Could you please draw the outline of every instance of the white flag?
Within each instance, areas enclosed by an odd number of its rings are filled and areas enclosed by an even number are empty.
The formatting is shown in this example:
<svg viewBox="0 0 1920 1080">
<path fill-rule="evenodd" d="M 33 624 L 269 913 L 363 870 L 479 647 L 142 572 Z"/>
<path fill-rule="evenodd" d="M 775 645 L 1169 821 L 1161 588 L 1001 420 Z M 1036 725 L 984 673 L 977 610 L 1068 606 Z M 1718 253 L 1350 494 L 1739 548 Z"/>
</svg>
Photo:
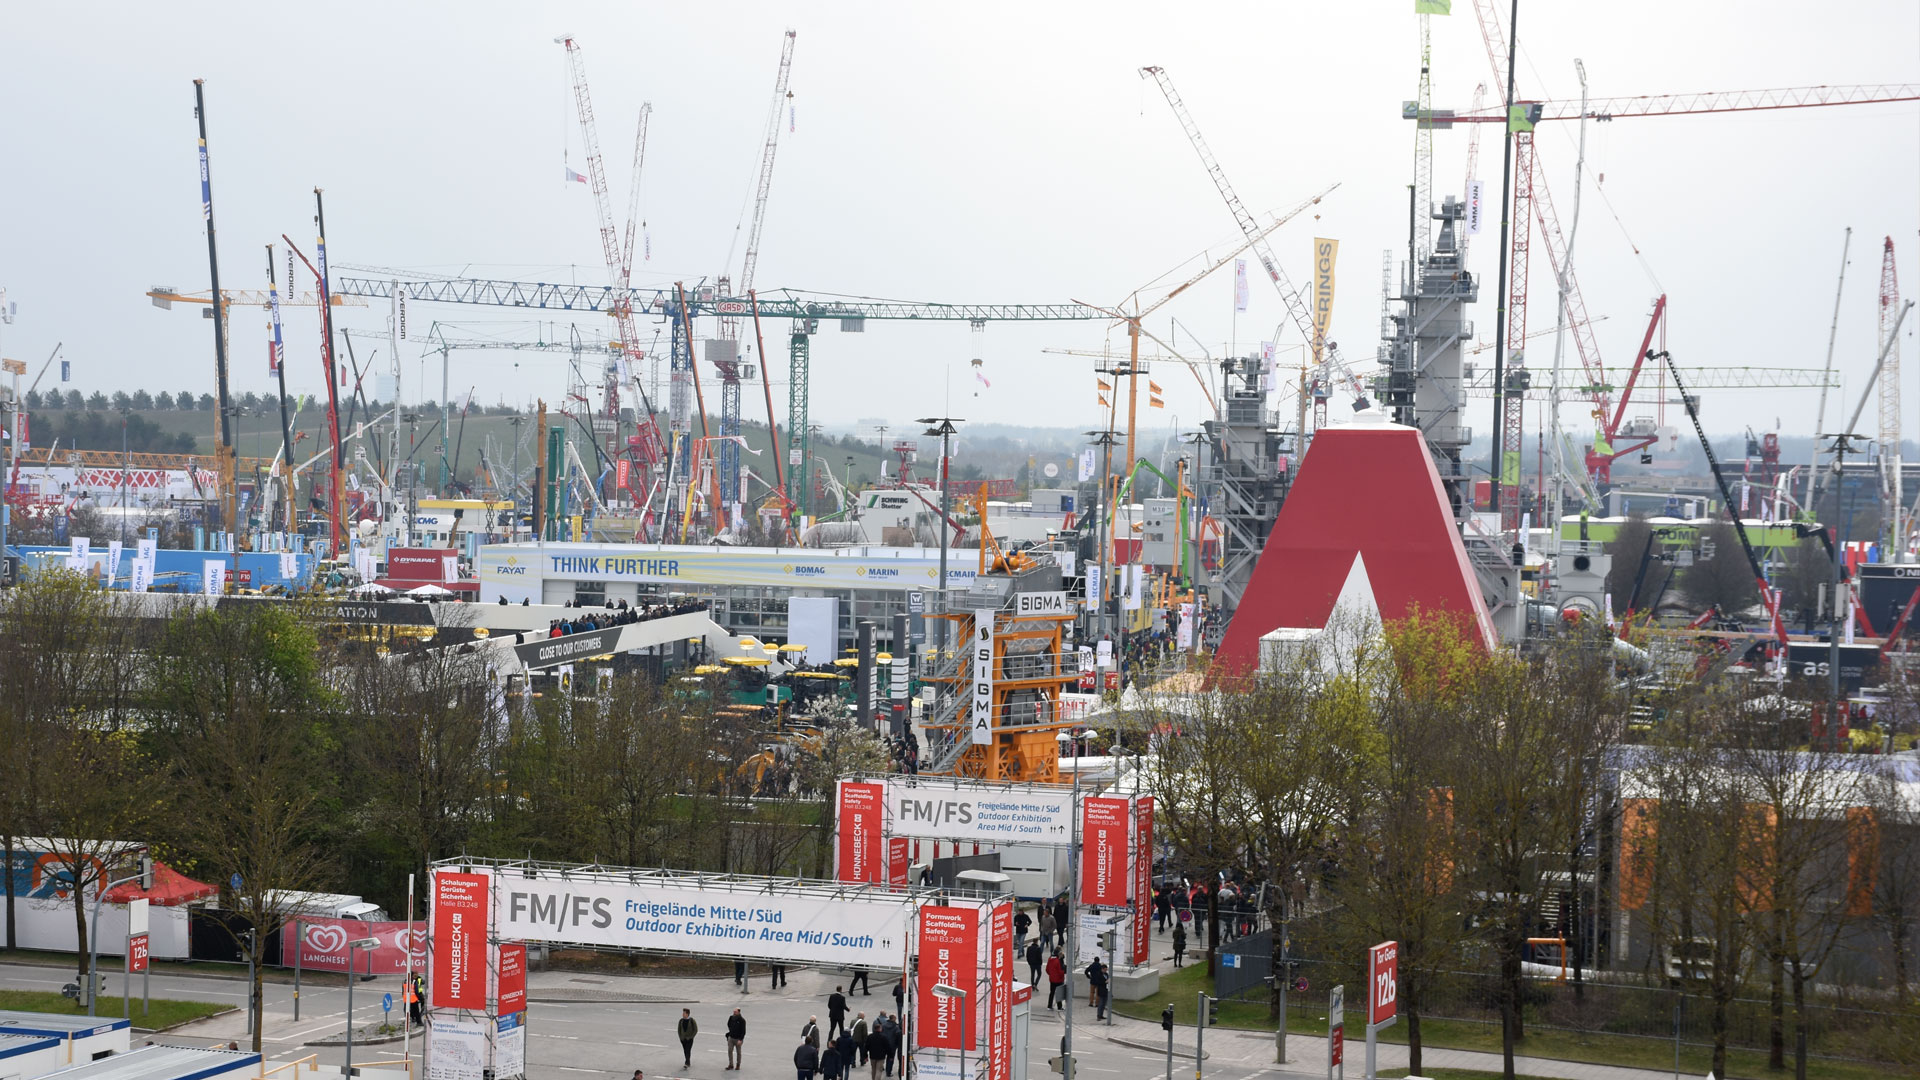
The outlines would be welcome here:
<svg viewBox="0 0 1920 1080">
<path fill-rule="evenodd" d="M 1085 580 L 1085 606 L 1088 611 L 1097 611 L 1102 600 L 1101 565 L 1091 562 L 1086 568 Z"/>
<path fill-rule="evenodd" d="M 1471 180 L 1467 185 L 1466 217 L 1467 231 L 1469 235 L 1478 235 L 1482 229 L 1483 209 L 1482 205 L 1483 185 L 1481 181 Z"/>
<path fill-rule="evenodd" d="M 210 561 L 203 564 L 203 587 L 204 595 L 211 596 L 220 596 L 224 591 L 226 568 L 224 564 Z"/>
<path fill-rule="evenodd" d="M 279 557 L 280 576 L 291 586 L 298 575 L 298 556 L 291 552 L 281 552 Z"/>
<path fill-rule="evenodd" d="M 1244 312 L 1248 311 L 1249 297 L 1249 291 L 1246 273 L 1246 259 L 1235 259 L 1235 312 Z"/>
<path fill-rule="evenodd" d="M 1087 482 L 1094 478 L 1096 461 L 1094 449 L 1089 447 L 1082 451 L 1079 462 L 1078 477 L 1079 482 Z"/>
<path fill-rule="evenodd" d="M 118 576 L 118 571 L 123 549 L 120 541 L 114 540 L 109 542 L 106 564 L 106 576 L 108 585 L 110 588 Z"/>
<path fill-rule="evenodd" d="M 71 547 L 70 551 L 73 558 L 84 560 L 88 556 L 90 549 L 90 538 L 83 536 L 72 536 L 71 541 Z"/>
<path fill-rule="evenodd" d="M 137 551 L 138 557 L 148 562 L 150 566 L 155 561 L 157 542 L 153 537 L 148 537 L 137 540 Z"/>
</svg>

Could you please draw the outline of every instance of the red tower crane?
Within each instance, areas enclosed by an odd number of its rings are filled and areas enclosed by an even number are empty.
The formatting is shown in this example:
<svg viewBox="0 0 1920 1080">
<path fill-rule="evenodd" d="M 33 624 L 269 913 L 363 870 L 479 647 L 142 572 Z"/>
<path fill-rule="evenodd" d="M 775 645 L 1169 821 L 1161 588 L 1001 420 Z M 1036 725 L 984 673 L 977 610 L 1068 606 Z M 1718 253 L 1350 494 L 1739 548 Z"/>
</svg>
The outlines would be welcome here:
<svg viewBox="0 0 1920 1080">
<path fill-rule="evenodd" d="M 1645 116 L 1688 115 L 1825 107 L 1920 100 L 1920 84 L 1878 84 L 1631 96 L 1581 101 L 1530 101 L 1521 95 L 1492 113 L 1454 116 L 1445 122 L 1511 122 L 1510 106 L 1527 105 L 1526 123 L 1514 132 L 1514 228 L 1510 239 L 1515 269 L 1508 298 L 1512 309 L 1524 313 L 1526 289 L 1526 252 L 1531 242 L 1528 216 L 1537 225 L 1556 279 L 1564 276 L 1568 324 L 1587 379 L 1586 389 L 1597 424 L 1606 424 L 1610 412 L 1614 419 L 1606 428 L 1610 440 L 1631 392 L 1631 379 L 1616 410 L 1575 273 L 1566 266 L 1566 244 L 1543 171 L 1538 166 L 1532 125 L 1540 122 L 1587 118 L 1602 121 Z M 1473 0 L 1489 61 L 1497 79 L 1505 82 L 1506 37 L 1494 0 Z M 1594 472 L 1595 464 L 1608 465 L 1621 454 L 1609 449 L 1605 455 L 1589 451 L 1589 471 L 1597 482 L 1609 479 L 1606 471 Z M 1635 361 L 1636 375 L 1651 341 L 1652 328 Z M 1664 308 L 1664 296 L 1656 304 L 1655 324 Z M 1633 446 L 1635 450 L 1652 443 L 1651 439 Z"/>
<path fill-rule="evenodd" d="M 605 167 L 599 146 L 582 51 L 573 36 L 564 35 L 554 40 L 565 48 L 582 136 L 587 179 L 595 201 L 599 231 L 614 301 L 610 311 L 618 326 L 614 358 L 605 374 L 603 408 L 606 448 L 610 457 L 619 453 L 620 357 L 637 358 L 637 338 L 631 306 L 622 299 L 629 295 L 629 282 L 634 253 L 634 211 L 636 207 L 651 104 L 643 105 L 640 113 L 629 204 L 629 216 L 623 245 L 614 221 Z M 649 418 L 639 424 L 639 451 L 649 463 L 662 459 L 664 453 L 650 403 L 643 400 Z"/>
</svg>

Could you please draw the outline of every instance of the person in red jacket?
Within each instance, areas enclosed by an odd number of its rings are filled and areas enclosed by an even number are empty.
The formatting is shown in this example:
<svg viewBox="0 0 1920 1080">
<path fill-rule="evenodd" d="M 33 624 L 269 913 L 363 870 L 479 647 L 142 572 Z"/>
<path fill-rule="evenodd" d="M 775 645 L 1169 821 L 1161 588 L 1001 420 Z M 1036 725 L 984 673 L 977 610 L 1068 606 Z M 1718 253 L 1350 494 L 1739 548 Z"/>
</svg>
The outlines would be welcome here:
<svg viewBox="0 0 1920 1080">
<path fill-rule="evenodd" d="M 1055 949 L 1046 964 L 1046 971 L 1050 986 L 1047 1008 L 1052 1009 L 1057 1007 L 1064 1008 L 1063 1004 L 1056 1006 L 1056 998 L 1064 1002 L 1067 992 L 1065 988 L 1066 976 L 1066 968 L 1060 951 Z"/>
</svg>

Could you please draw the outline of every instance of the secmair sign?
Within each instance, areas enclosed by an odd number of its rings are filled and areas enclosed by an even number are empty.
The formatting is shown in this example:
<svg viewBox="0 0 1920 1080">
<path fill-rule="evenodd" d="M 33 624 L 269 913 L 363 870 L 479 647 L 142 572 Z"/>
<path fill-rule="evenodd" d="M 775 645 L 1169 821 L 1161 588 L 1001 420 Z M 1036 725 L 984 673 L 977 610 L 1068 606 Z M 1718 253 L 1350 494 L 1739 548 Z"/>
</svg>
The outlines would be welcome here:
<svg viewBox="0 0 1920 1080">
<path fill-rule="evenodd" d="M 700 888 L 691 883 L 585 880 L 577 872 L 567 879 L 497 875 L 495 904 L 500 938 L 625 949 L 657 950 L 848 967 L 898 968 L 905 949 L 907 907 L 902 897 L 879 894 L 864 898 L 858 890 L 766 891 L 778 883 L 705 881 Z"/>
</svg>

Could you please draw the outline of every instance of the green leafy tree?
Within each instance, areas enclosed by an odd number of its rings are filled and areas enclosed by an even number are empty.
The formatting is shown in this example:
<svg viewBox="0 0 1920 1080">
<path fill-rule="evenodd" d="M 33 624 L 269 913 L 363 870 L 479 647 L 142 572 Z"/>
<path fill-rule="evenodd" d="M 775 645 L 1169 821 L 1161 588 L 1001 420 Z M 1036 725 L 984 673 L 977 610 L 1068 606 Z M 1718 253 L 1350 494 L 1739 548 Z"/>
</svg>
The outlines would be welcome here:
<svg viewBox="0 0 1920 1080">
<path fill-rule="evenodd" d="M 332 697 L 321 681 L 314 635 L 286 606 L 261 604 L 229 608 L 184 608 L 164 628 L 153 680 L 152 738 L 167 766 L 165 788 L 174 799 L 168 819 L 176 846 L 190 866 L 219 881 L 237 874 L 242 884 L 230 901 L 251 925 L 252 935 L 236 935 L 243 953 L 257 961 L 291 916 L 283 899 L 287 891 L 310 890 L 323 881 L 328 868 L 320 810 L 329 793 Z M 257 964 L 250 994 L 259 1001 L 261 967 Z M 258 1050 L 262 1035 L 256 1024 L 253 1046 Z"/>
<path fill-rule="evenodd" d="M 37 409 L 41 407 L 41 397 L 36 389 L 29 389 L 23 396 L 23 400 L 26 408 L 30 409 Z"/>
<path fill-rule="evenodd" d="M 164 390 L 154 397 L 154 407 L 160 410 L 172 410 L 174 407 L 174 400 L 172 394 Z"/>
<path fill-rule="evenodd" d="M 1727 615 L 1760 605 L 1761 600 L 1752 569 L 1735 528 L 1729 523 L 1719 523 L 1705 533 L 1702 556 L 1681 577 L 1681 587 L 1689 601 L 1701 610 L 1714 606 Z"/>
<path fill-rule="evenodd" d="M 85 400 L 78 389 L 71 389 L 66 392 L 65 401 L 66 408 L 70 410 L 79 410 L 86 407 Z"/>
<path fill-rule="evenodd" d="M 85 405 L 87 409 L 97 411 L 106 411 L 110 406 L 109 399 L 99 391 L 95 391 L 85 399 Z"/>
<path fill-rule="evenodd" d="M 142 389 L 134 392 L 131 396 L 131 404 L 134 409 L 143 411 L 152 410 L 155 406 L 154 399 L 150 393 Z"/>
</svg>

